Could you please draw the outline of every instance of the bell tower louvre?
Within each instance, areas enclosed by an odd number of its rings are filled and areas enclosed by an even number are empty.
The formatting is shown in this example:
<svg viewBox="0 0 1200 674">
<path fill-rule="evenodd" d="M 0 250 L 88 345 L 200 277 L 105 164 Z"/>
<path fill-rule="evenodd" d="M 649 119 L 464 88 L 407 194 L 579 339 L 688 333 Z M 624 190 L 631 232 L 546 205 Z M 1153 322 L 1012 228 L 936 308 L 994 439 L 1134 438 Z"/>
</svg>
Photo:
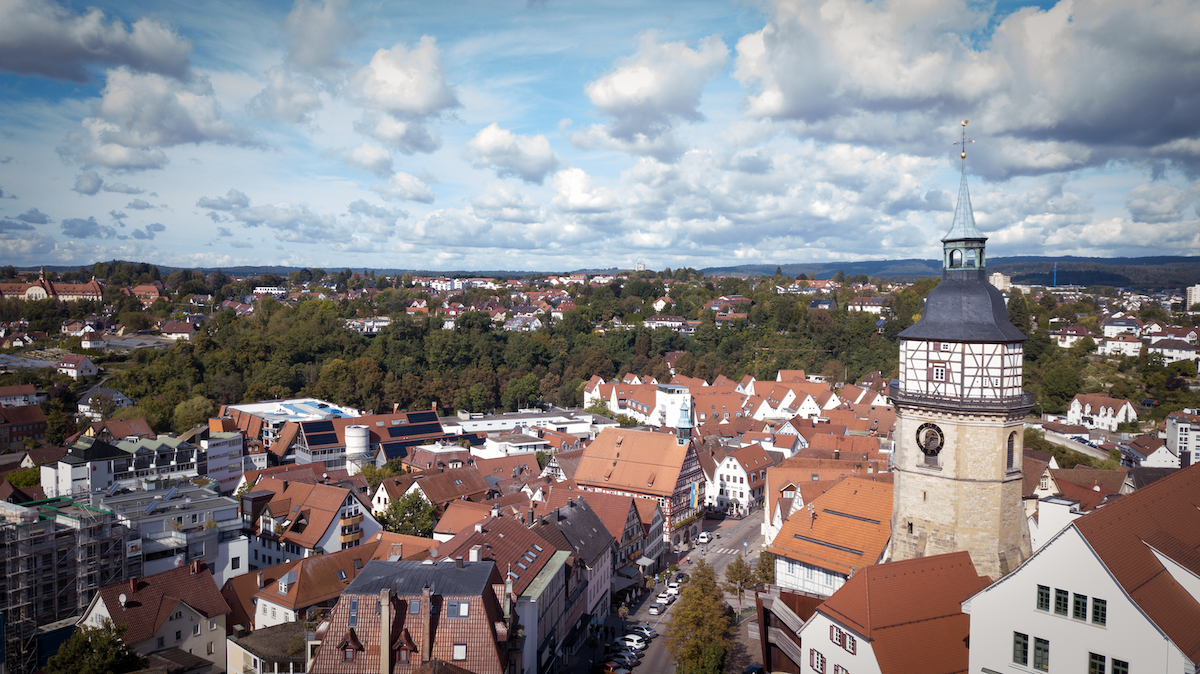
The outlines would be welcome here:
<svg viewBox="0 0 1200 674">
<path fill-rule="evenodd" d="M 1022 504 L 1022 464 L 1023 418 L 1033 407 L 1032 395 L 1023 390 L 1023 334 L 1010 323 L 1002 294 L 986 280 L 985 236 L 977 228 L 971 206 L 965 169 L 966 123 L 964 119 L 961 181 L 953 225 L 943 239 L 943 279 L 928 295 L 920 321 L 899 334 L 900 376 L 889 392 L 896 409 L 898 434 L 890 558 L 898 560 L 967 550 L 977 570 L 995 580 L 1010 572 L 1031 554 L 1030 538 Z"/>
</svg>

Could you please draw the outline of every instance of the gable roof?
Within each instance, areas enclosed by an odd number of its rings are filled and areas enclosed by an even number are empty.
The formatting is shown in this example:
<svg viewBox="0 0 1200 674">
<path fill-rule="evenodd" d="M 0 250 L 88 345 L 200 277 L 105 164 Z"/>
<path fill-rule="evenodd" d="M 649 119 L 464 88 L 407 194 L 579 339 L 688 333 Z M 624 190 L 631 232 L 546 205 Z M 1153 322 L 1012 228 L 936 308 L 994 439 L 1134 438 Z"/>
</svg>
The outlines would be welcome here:
<svg viewBox="0 0 1200 674">
<path fill-rule="evenodd" d="M 814 518 L 806 511 L 799 511 L 787 518 L 769 549 L 774 554 L 848 576 L 878 562 L 890 540 L 893 497 L 893 484 L 858 478 L 847 478 L 812 501 Z"/>
<path fill-rule="evenodd" d="M 1051 474 L 1057 484 L 1061 486 L 1065 482 L 1088 488 L 1098 485 L 1119 494 L 1128 476 L 1128 469 L 1107 470 L 1092 468 L 1078 465 L 1072 469 L 1051 469 Z"/>
<path fill-rule="evenodd" d="M 872 650 L 883 674 L 948 674 L 967 671 L 968 658 L 967 639 L 971 617 L 962 612 L 961 602 L 992 583 L 987 577 L 978 575 L 966 551 L 868 566 L 849 578 L 844 585 L 816 610 L 872 642 Z M 921 643 L 921 658 L 913 658 L 912 647 Z"/>
<path fill-rule="evenodd" d="M 1200 488 L 1200 464 L 1179 471 L 1085 516 L 1072 523 L 1128 595 L 1183 653 L 1192 664 L 1200 663 L 1200 602 L 1172 574 L 1156 556 L 1156 552 L 1181 567 L 1192 583 L 1200 573 Z"/>
<path fill-rule="evenodd" d="M 673 494 L 685 459 L 691 444 L 677 445 L 675 435 L 623 429 L 606 429 L 585 449 L 574 479 L 581 485 L 618 489 L 622 488 L 633 492 L 668 497 Z"/>
<path fill-rule="evenodd" d="M 290 521 L 280 536 L 281 541 L 295 544 L 305 548 L 314 548 L 338 518 L 340 509 L 347 496 L 357 496 L 352 490 L 320 484 L 307 484 L 289 480 L 281 480 L 274 477 L 260 478 L 253 492 L 268 491 L 274 493 L 267 505 L 273 518 Z M 297 514 L 303 515 L 304 524 L 297 518 Z"/>
<path fill-rule="evenodd" d="M 129 626 L 122 640 L 130 644 L 136 644 L 151 638 L 169 617 L 179 603 L 183 602 L 207 618 L 212 618 L 229 613 L 230 609 L 204 562 L 195 562 L 190 565 L 180 567 L 156 574 L 106 586 L 100 589 L 99 594 L 114 624 Z M 124 593 L 127 600 L 122 610 L 119 598 Z"/>
<path fill-rule="evenodd" d="M 462 557 L 467 560 L 471 547 L 481 545 L 481 559 L 494 561 L 502 574 L 506 572 L 513 581 L 513 592 L 518 596 L 525 591 L 550 559 L 556 548 L 516 519 L 500 517 L 490 519 L 483 523 L 480 531 L 472 532 L 469 536 L 453 539 L 460 542 L 450 553 L 440 555 L 439 559 Z"/>
</svg>

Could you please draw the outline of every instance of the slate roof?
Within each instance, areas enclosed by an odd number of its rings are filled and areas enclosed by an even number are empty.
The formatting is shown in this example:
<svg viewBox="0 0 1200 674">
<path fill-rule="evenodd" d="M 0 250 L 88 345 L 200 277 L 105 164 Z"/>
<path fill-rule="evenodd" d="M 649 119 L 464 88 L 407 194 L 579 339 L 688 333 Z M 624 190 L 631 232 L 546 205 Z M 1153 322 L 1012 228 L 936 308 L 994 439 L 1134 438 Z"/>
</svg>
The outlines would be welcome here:
<svg viewBox="0 0 1200 674">
<path fill-rule="evenodd" d="M 555 461 L 566 479 L 573 479 L 578 467 L 579 463 L 582 459 L 584 450 L 582 449 L 560 452 L 553 455 L 550 460 Z"/>
<path fill-rule="evenodd" d="M 1001 292 L 983 279 L 968 280 L 953 278 L 945 278 L 930 291 L 925 301 L 921 319 L 914 325 L 901 332 L 897 337 L 904 339 L 962 342 L 979 342 L 1002 343 L 1023 342 L 1027 339 L 1008 319 L 1006 303 Z"/>
<path fill-rule="evenodd" d="M 571 552 L 589 568 L 594 568 L 606 551 L 611 548 L 615 540 L 606 528 L 604 524 L 584 499 L 577 498 L 539 518 L 530 529 L 540 535 L 559 549 Z M 550 539 L 552 534 L 563 543 Z M 636 499 L 646 501 L 650 499 Z"/>
<path fill-rule="evenodd" d="M 1155 551 L 1184 568 L 1184 580 L 1192 584 L 1200 573 L 1200 489 L 1200 464 L 1177 472 L 1077 520 L 1073 523 L 1115 579 L 1146 616 L 1160 628 L 1192 664 L 1200 663 L 1200 603 L 1178 579 L 1155 557 Z"/>
<path fill-rule="evenodd" d="M 967 671 L 970 616 L 962 612 L 961 602 L 992 584 L 988 577 L 978 575 L 966 551 L 869 566 L 850 577 L 842 587 L 817 608 L 818 612 L 843 625 L 869 641 L 882 674 L 949 674 Z M 914 644 L 920 644 L 921 657 L 913 657 Z"/>
<path fill-rule="evenodd" d="M 123 640 L 130 644 L 136 644 L 151 638 L 174 611 L 179 602 L 183 602 L 209 619 L 229 613 L 230 609 L 204 562 L 195 563 L 148 576 L 106 586 L 100 589 L 99 594 L 115 624 L 129 626 Z M 127 599 L 123 611 L 119 599 L 123 593 Z"/>
</svg>

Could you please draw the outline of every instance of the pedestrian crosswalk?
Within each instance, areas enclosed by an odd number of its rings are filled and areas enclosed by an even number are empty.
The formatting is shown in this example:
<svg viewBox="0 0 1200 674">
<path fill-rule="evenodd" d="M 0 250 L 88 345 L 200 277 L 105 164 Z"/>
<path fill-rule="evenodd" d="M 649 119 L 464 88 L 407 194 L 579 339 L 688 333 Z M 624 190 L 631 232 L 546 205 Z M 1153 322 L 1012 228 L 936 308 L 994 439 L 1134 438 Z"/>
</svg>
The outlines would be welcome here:
<svg viewBox="0 0 1200 674">
<path fill-rule="evenodd" d="M 717 554 L 721 554 L 734 555 L 743 552 L 743 550 L 730 548 L 710 548 L 706 553 L 710 555 Z"/>
</svg>

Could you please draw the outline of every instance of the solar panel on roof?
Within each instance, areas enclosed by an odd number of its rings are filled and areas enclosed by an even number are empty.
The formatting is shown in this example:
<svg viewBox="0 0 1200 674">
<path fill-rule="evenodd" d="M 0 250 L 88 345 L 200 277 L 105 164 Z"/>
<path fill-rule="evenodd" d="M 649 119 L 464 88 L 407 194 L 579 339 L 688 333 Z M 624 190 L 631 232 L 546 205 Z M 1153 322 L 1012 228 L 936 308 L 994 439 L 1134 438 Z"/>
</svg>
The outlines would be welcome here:
<svg viewBox="0 0 1200 674">
<path fill-rule="evenodd" d="M 440 433 L 444 430 L 438 422 L 431 423 L 414 424 L 389 428 L 388 433 L 390 437 L 409 436 Z"/>
<path fill-rule="evenodd" d="M 414 412 L 408 413 L 408 419 L 410 423 L 435 422 L 438 420 L 437 413 L 431 409 L 426 411 Z"/>
<path fill-rule="evenodd" d="M 302 424 L 305 434 L 312 433 L 325 433 L 334 432 L 334 426 L 332 421 L 326 420 L 321 421 L 305 422 Z"/>
<path fill-rule="evenodd" d="M 175 496 L 178 492 L 178 488 L 173 485 L 164 496 L 164 500 L 169 500 Z"/>
<path fill-rule="evenodd" d="M 317 434 L 306 434 L 306 440 L 309 447 L 329 445 L 334 445 L 338 444 L 338 441 L 336 433 L 319 433 Z"/>
<path fill-rule="evenodd" d="M 158 501 L 152 501 L 144 510 L 144 514 L 147 515 L 151 514 L 156 508 L 158 504 Z"/>
</svg>

